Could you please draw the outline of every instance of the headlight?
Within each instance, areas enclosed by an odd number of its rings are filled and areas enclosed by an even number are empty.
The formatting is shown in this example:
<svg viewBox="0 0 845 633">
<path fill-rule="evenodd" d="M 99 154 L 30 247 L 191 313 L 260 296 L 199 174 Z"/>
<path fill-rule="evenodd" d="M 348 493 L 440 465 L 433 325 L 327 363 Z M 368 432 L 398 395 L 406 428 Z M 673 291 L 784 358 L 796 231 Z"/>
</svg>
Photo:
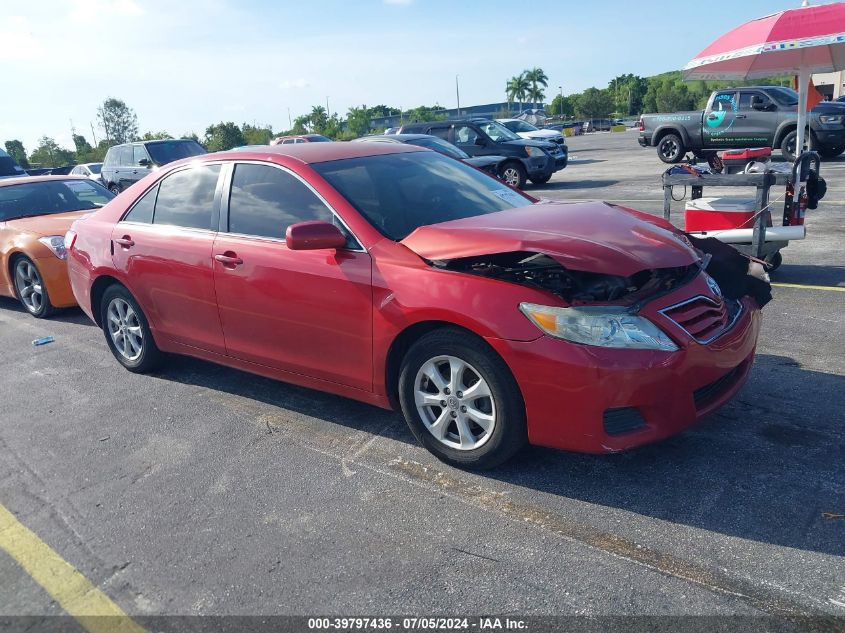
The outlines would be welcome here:
<svg viewBox="0 0 845 633">
<path fill-rule="evenodd" d="M 56 257 L 62 260 L 67 259 L 67 251 L 64 240 L 64 236 L 48 236 L 39 238 L 39 242 L 47 246 Z"/>
<path fill-rule="evenodd" d="M 561 308 L 521 302 L 519 308 L 539 329 L 551 336 L 582 344 L 613 348 L 636 349 L 647 349 L 667 351 L 675 351 L 679 349 L 669 337 L 650 321 L 643 317 L 631 314 L 625 308 L 606 307 L 584 308 Z"/>
<path fill-rule="evenodd" d="M 526 154 L 530 157 L 541 157 L 546 155 L 542 148 L 532 146 L 525 146 Z"/>
<path fill-rule="evenodd" d="M 845 115 L 820 115 L 819 119 L 822 124 L 842 124 L 845 117 Z"/>
</svg>

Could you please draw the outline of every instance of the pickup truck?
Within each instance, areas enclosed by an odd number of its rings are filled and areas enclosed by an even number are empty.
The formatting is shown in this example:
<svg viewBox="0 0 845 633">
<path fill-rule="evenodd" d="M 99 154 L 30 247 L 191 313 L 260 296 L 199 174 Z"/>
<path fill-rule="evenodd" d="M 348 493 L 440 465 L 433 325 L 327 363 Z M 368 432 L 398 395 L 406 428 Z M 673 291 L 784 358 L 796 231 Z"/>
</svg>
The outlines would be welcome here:
<svg viewBox="0 0 845 633">
<path fill-rule="evenodd" d="M 642 115 L 639 124 L 639 144 L 644 147 L 656 146 L 659 159 L 666 163 L 681 162 L 687 151 L 704 158 L 716 150 L 758 147 L 779 148 L 785 160 L 795 161 L 798 93 L 790 88 L 774 86 L 749 86 L 718 90 L 713 92 L 704 111 L 696 111 Z M 845 152 L 845 103 L 821 102 L 810 112 L 811 147 L 819 152 L 822 158 L 831 159 Z"/>
</svg>

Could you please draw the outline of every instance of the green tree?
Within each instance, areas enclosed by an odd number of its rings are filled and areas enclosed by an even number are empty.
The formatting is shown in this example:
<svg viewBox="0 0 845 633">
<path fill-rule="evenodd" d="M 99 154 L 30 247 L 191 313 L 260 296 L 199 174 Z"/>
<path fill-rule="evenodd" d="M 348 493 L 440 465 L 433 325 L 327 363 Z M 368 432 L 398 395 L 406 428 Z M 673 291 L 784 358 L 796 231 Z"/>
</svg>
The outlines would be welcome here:
<svg viewBox="0 0 845 633">
<path fill-rule="evenodd" d="M 328 114 L 322 106 L 318 105 L 312 107 L 312 110 L 309 116 L 309 127 L 312 133 L 321 134 L 324 132 L 329 120 Z"/>
<path fill-rule="evenodd" d="M 599 118 L 608 116 L 613 110 L 613 100 L 611 95 L 607 91 L 598 89 L 593 87 L 586 90 L 576 98 L 575 105 L 575 111 L 580 117 Z"/>
<path fill-rule="evenodd" d="M 5 147 L 6 151 L 19 165 L 25 169 L 29 167 L 29 163 L 27 159 L 26 152 L 21 141 L 17 140 L 5 141 Z"/>
<path fill-rule="evenodd" d="M 192 132 L 186 132 L 179 138 L 187 140 L 193 140 L 199 143 L 200 141 L 199 137 L 198 136 L 195 132 L 191 131 Z"/>
<path fill-rule="evenodd" d="M 246 144 L 242 131 L 234 122 L 221 122 L 217 124 L 209 126 L 206 130 L 204 144 L 209 152 L 224 151 Z"/>
<path fill-rule="evenodd" d="M 107 140 L 112 144 L 120 144 L 134 140 L 137 136 L 138 130 L 136 113 L 123 101 L 109 96 L 97 110 L 97 118 L 106 135 Z"/>
<path fill-rule="evenodd" d="M 417 122 L 436 121 L 448 118 L 443 112 L 444 108 L 437 103 L 433 106 L 426 106 L 422 105 L 403 113 L 403 120 L 410 123 Z"/>
<path fill-rule="evenodd" d="M 562 115 L 566 117 L 570 117 L 574 115 L 574 101 L 572 95 L 565 96 L 561 99 L 561 95 L 556 95 L 548 107 L 547 114 L 557 116 Z"/>
<path fill-rule="evenodd" d="M 30 162 L 42 165 L 48 167 L 57 167 L 76 163 L 76 158 L 75 153 L 59 146 L 54 139 L 44 136 L 39 141 L 39 145 L 32 153 L 29 158 Z"/>
<path fill-rule="evenodd" d="M 293 128 L 288 132 L 292 135 L 299 135 L 307 133 L 311 123 L 309 115 L 302 115 L 295 118 Z"/>
<path fill-rule="evenodd" d="M 166 131 L 152 132 L 148 131 L 143 134 L 139 139 L 144 141 L 157 140 L 162 140 L 174 138 Z"/>
<path fill-rule="evenodd" d="M 383 104 L 382 104 L 369 108 L 371 118 L 387 117 L 400 114 L 401 110 L 398 108 L 390 107 Z"/>
<path fill-rule="evenodd" d="M 250 145 L 268 145 L 274 136 L 272 126 L 268 125 L 265 127 L 256 126 L 245 123 L 242 126 L 242 132 L 245 140 L 245 144 Z"/>
<path fill-rule="evenodd" d="M 371 127 L 370 122 L 372 118 L 379 116 L 386 116 L 379 114 L 375 114 L 365 105 L 358 107 L 350 107 L 347 113 L 347 119 L 346 123 L 348 131 L 358 137 L 366 135 L 370 131 Z"/>
<path fill-rule="evenodd" d="M 509 102 L 518 101 L 519 103 L 519 111 L 522 112 L 522 103 L 525 99 L 530 88 L 530 84 L 524 72 L 512 77 L 506 84 L 506 90 Z"/>
<path fill-rule="evenodd" d="M 548 86 L 548 77 L 540 67 L 535 67 L 524 72 L 525 79 L 529 82 L 530 86 L 527 91 L 527 96 L 529 100 L 535 104 L 542 103 L 545 96 L 543 89 Z"/>
</svg>

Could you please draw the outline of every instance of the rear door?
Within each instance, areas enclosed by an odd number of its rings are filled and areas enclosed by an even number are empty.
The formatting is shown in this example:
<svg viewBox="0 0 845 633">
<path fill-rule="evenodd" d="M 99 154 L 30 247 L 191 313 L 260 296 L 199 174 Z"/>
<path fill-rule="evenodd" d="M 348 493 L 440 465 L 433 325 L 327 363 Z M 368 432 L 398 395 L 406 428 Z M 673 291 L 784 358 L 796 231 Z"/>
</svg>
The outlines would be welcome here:
<svg viewBox="0 0 845 633">
<path fill-rule="evenodd" d="M 118 162 L 117 181 L 123 191 L 137 181 L 137 169 L 133 162 L 134 153 L 132 145 L 126 145 L 119 148 L 118 155 Z"/>
<path fill-rule="evenodd" d="M 372 387 L 372 308 L 371 259 L 321 197 L 297 175 L 276 165 L 243 162 L 235 164 L 230 184 L 224 195 L 224 218 L 214 246 L 214 276 L 216 295 L 228 354 L 238 359 L 370 391 Z M 284 234 L 290 224 L 310 220 L 332 221 L 348 235 L 348 248 L 307 251 L 290 251 L 285 244 Z"/>
<path fill-rule="evenodd" d="M 143 195 L 115 227 L 112 236 L 113 260 L 117 269 L 124 273 L 130 290 L 140 303 L 157 334 L 178 343 L 218 353 L 226 353 L 216 304 L 211 256 L 219 214 L 221 164 L 201 164 L 180 169 L 170 174 Z"/>
</svg>

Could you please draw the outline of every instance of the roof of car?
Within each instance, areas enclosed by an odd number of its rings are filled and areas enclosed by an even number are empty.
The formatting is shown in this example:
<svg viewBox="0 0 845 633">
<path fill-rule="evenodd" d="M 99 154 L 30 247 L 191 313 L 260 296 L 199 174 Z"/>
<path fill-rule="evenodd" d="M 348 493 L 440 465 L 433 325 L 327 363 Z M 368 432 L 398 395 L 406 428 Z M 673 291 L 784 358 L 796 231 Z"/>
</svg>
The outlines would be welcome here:
<svg viewBox="0 0 845 633">
<path fill-rule="evenodd" d="M 268 146 L 255 150 L 229 151 L 203 155 L 198 157 L 193 157 L 193 160 L 213 160 L 221 158 L 242 159 L 261 159 L 270 156 L 288 156 L 307 164 L 367 156 L 412 152 L 427 151 L 422 148 L 399 143 L 362 143 L 340 142 L 324 142 Z"/>
<path fill-rule="evenodd" d="M 49 181 L 59 181 L 78 180 L 90 182 L 90 179 L 85 176 L 77 175 L 40 175 L 38 176 L 23 176 L 0 179 L 0 187 L 19 184 L 35 183 Z"/>
<path fill-rule="evenodd" d="M 393 134 L 371 135 L 355 139 L 355 142 L 366 141 L 382 141 L 403 143 L 421 139 L 432 138 L 438 138 L 431 135 L 415 133 L 406 133 L 404 134 Z"/>
</svg>

